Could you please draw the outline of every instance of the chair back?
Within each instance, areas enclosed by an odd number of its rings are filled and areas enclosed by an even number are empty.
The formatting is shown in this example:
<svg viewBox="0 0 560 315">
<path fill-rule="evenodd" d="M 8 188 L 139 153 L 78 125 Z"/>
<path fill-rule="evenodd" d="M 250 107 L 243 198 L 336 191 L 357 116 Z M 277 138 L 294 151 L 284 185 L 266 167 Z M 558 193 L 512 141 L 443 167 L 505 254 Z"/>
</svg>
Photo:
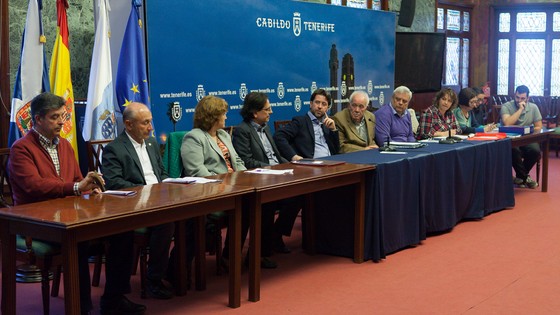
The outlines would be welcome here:
<svg viewBox="0 0 560 315">
<path fill-rule="evenodd" d="M 233 132 L 235 128 L 235 126 L 227 126 L 222 129 L 227 132 L 230 136 L 230 138 L 233 134 Z"/>
<path fill-rule="evenodd" d="M 184 136 L 188 132 L 184 131 L 176 131 L 169 134 L 166 142 L 163 157 L 163 161 L 164 167 L 168 173 L 169 177 L 173 178 L 182 177 L 183 166 L 181 158 L 180 150 Z"/>
<path fill-rule="evenodd" d="M 13 205 L 12 192 L 11 187 L 8 176 L 7 165 L 9 157 L 10 152 L 10 148 L 0 148 L 0 207 L 9 207 Z"/>
<path fill-rule="evenodd" d="M 418 132 L 419 122 L 418 118 L 414 109 L 410 108 L 407 109 L 411 117 L 412 130 L 414 135 L 416 136 Z"/>
<path fill-rule="evenodd" d="M 284 127 L 292 121 L 290 120 L 278 120 L 274 122 L 274 124 L 275 132 Z"/>
<path fill-rule="evenodd" d="M 106 139 L 102 140 L 97 140 L 87 141 L 86 143 L 88 159 L 88 171 L 100 171 L 102 158 L 102 153 L 105 146 L 113 140 L 111 139 Z"/>
</svg>

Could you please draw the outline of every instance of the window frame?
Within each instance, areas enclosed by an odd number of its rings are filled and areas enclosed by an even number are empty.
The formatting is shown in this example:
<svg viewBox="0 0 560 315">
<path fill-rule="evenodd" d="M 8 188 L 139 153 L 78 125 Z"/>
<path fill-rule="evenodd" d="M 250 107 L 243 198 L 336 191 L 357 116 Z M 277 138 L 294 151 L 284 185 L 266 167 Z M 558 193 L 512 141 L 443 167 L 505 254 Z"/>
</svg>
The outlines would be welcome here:
<svg viewBox="0 0 560 315">
<path fill-rule="evenodd" d="M 509 53 L 508 82 L 507 95 L 513 95 L 515 88 L 515 66 L 516 58 L 515 53 L 516 45 L 516 41 L 520 39 L 545 39 L 544 77 L 543 96 L 550 96 L 551 92 L 552 40 L 560 40 L 560 32 L 555 32 L 552 30 L 553 24 L 553 16 L 554 12 L 560 12 L 560 4 L 556 3 L 540 3 L 540 4 L 502 5 L 494 5 L 490 6 L 490 17 L 489 56 L 489 76 L 492 91 L 497 91 L 498 79 L 498 41 L 504 39 L 509 40 Z M 544 32 L 519 32 L 515 29 L 517 21 L 517 14 L 523 12 L 546 12 L 547 16 L 546 29 Z M 499 32 L 499 13 L 510 13 L 510 32 Z"/>
<path fill-rule="evenodd" d="M 444 1 L 437 1 L 434 14 L 435 14 L 434 32 L 441 33 L 445 33 L 446 37 L 446 46 L 444 60 L 444 64 L 442 76 L 442 86 L 454 87 L 458 90 L 467 87 L 471 85 L 471 79 L 473 75 L 472 58 L 472 51 L 473 37 L 472 33 L 474 21 L 473 14 L 473 5 L 460 4 Z M 460 51 L 459 52 L 459 71 L 457 74 L 457 85 L 451 85 L 445 84 L 447 81 L 446 72 L 447 74 L 447 37 L 452 37 L 459 38 Z M 446 30 L 447 18 L 447 10 L 453 10 L 460 11 L 460 30 Z M 467 78 L 468 82 L 466 84 L 463 82 L 464 74 L 463 66 L 464 56 L 464 39 L 467 39 L 469 43 Z M 443 25 L 444 29 L 438 29 L 438 9 L 444 9 Z M 469 18 L 469 31 L 463 31 L 464 22 L 464 12 L 468 12 Z"/>
</svg>

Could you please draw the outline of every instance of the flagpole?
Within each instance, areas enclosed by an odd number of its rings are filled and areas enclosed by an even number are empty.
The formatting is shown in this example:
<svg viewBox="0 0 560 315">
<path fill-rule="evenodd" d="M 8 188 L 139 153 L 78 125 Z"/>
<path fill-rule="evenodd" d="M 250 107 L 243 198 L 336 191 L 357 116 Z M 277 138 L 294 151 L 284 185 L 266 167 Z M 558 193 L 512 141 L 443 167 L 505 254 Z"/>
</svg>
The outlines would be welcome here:
<svg viewBox="0 0 560 315">
<path fill-rule="evenodd" d="M 7 138 L 9 131 L 9 123 L 10 117 L 9 113 L 11 105 L 10 104 L 11 97 L 10 96 L 10 75 L 9 42 L 9 21 L 8 0 L 0 0 L 0 80 L 0 136 L 0 147 L 7 147 Z"/>
</svg>

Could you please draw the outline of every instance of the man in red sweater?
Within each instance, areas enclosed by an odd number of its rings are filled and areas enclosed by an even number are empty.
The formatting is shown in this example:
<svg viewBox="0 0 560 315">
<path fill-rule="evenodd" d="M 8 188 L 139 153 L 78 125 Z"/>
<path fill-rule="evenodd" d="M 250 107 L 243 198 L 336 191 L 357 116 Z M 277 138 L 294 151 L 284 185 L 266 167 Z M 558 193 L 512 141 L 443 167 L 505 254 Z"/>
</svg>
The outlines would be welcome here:
<svg viewBox="0 0 560 315">
<path fill-rule="evenodd" d="M 81 173 L 72 148 L 69 142 L 59 136 L 62 128 L 65 102 L 63 98 L 50 93 L 42 93 L 33 99 L 31 103 L 31 113 L 33 121 L 33 128 L 23 137 L 14 143 L 11 149 L 8 167 L 15 205 L 23 204 L 70 196 L 78 196 L 85 192 L 99 193 L 99 189 L 95 181 L 96 175 L 92 171 L 84 178 Z M 109 237 L 110 248 L 107 254 L 106 269 L 106 282 L 105 291 L 101 301 L 101 314 L 142 314 L 146 311 L 144 306 L 130 302 L 123 294 L 130 292 L 130 277 L 132 265 L 134 231 Z M 78 245 L 79 265 L 80 298 L 82 314 L 88 314 L 92 308 L 89 267 L 88 266 L 88 242 L 83 242 Z"/>
</svg>

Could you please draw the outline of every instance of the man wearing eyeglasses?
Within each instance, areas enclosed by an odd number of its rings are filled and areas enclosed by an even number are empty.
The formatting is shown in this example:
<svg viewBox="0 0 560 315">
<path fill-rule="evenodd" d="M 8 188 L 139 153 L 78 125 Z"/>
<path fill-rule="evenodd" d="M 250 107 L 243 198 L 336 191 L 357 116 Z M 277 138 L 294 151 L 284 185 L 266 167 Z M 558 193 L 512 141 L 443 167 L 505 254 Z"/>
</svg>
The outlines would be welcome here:
<svg viewBox="0 0 560 315">
<path fill-rule="evenodd" d="M 288 160 L 294 161 L 306 158 L 318 158 L 337 154 L 339 151 L 339 142 L 338 131 L 334 120 L 328 117 L 327 112 L 330 106 L 330 97 L 326 91 L 322 89 L 318 89 L 313 92 L 310 101 L 310 109 L 306 115 L 294 117 L 290 123 L 275 132 L 274 139 L 282 156 Z"/>
<path fill-rule="evenodd" d="M 65 107 L 66 100 L 59 96 L 46 92 L 35 97 L 31 102 L 31 115 L 33 122 L 33 129 L 13 144 L 8 165 L 8 170 L 13 191 L 14 204 L 18 205 L 70 196 L 79 196 L 90 192 L 95 194 L 100 192 L 100 187 L 95 179 L 98 175 L 94 172 L 90 172 L 83 178 L 72 147 L 66 139 L 60 137 L 60 133 L 64 123 Z M 106 281 L 103 295 L 101 299 L 101 314 L 144 314 L 146 306 L 129 301 L 124 294 L 129 293 L 130 287 L 130 276 L 132 269 L 132 261 L 126 254 L 128 248 L 132 258 L 133 240 L 134 236 L 133 232 L 125 232 L 107 237 L 110 248 L 106 255 Z M 88 262 L 88 241 L 78 243 L 78 271 L 81 314 L 89 314 L 93 306 L 91 298 L 90 273 Z M 114 301 L 110 309 L 104 308 L 108 300 Z M 99 180 L 104 183 L 103 179 Z"/>
<path fill-rule="evenodd" d="M 248 169 L 280 164 L 289 162 L 279 154 L 280 153 L 272 137 L 268 123 L 273 112 L 267 94 L 260 92 L 251 92 L 245 97 L 243 106 L 240 112 L 243 120 L 234 130 L 232 140 L 235 150 L 243 161 Z M 300 208 L 297 198 L 292 198 L 264 204 L 262 208 L 262 227 L 261 268 L 274 268 L 278 265 L 268 257 L 272 255 L 272 251 L 289 254 L 290 250 L 285 244 L 282 235 L 290 236 Z M 244 213 L 242 227 L 242 243 L 245 239 L 249 228 L 249 216 Z M 279 210 L 278 219 L 274 220 L 275 210 Z"/>
<path fill-rule="evenodd" d="M 363 91 L 355 91 L 350 95 L 348 107 L 334 115 L 333 118 L 339 131 L 340 149 L 341 153 L 345 153 L 377 148 L 375 141 L 375 116 L 367 110 L 369 103 L 369 97 L 367 93 Z"/>
<path fill-rule="evenodd" d="M 472 111 L 473 117 L 473 122 L 474 124 L 483 125 L 485 124 L 485 120 L 484 118 L 485 114 L 485 110 L 484 108 L 486 100 L 485 94 L 484 93 L 480 87 L 473 87 L 472 89 L 476 92 L 478 101 L 476 105 L 473 109 Z"/>
<path fill-rule="evenodd" d="M 501 112 L 502 121 L 505 126 L 534 126 L 534 132 L 539 133 L 542 128 L 542 116 L 537 106 L 533 103 L 528 102 L 529 94 L 529 88 L 524 85 L 516 87 L 514 99 L 502 105 Z M 529 176 L 530 171 L 540 158 L 540 147 L 538 143 L 533 143 L 528 145 L 514 148 L 512 148 L 512 162 L 516 175 L 514 182 L 517 185 L 534 189 L 538 187 L 538 183 Z"/>
</svg>

